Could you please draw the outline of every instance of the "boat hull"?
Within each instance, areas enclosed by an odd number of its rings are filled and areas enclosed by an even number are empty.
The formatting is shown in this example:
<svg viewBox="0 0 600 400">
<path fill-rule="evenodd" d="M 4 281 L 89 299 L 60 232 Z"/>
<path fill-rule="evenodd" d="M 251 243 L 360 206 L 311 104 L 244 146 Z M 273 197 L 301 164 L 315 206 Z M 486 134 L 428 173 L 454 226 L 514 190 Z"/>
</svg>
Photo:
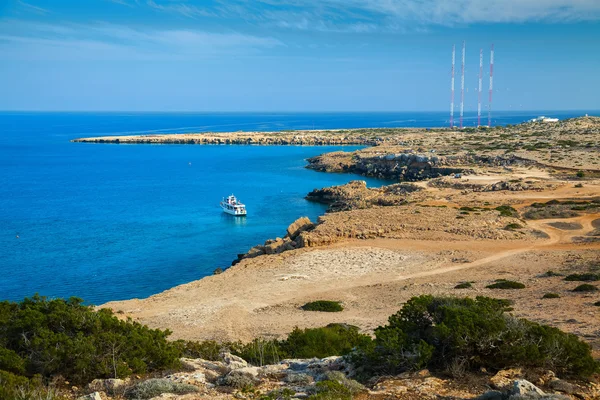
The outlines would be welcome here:
<svg viewBox="0 0 600 400">
<path fill-rule="evenodd" d="M 221 206 L 223 212 L 233 216 L 237 216 L 241 217 L 246 216 L 246 212 L 244 209 L 243 211 L 239 210 L 235 210 L 229 209 L 223 206 Z"/>
</svg>

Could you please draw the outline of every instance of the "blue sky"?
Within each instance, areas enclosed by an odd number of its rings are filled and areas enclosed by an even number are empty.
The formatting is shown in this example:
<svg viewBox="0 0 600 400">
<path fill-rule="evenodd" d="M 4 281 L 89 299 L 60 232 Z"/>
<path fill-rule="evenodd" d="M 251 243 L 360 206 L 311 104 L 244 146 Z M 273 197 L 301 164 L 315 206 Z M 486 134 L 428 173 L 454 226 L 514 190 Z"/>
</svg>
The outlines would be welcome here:
<svg viewBox="0 0 600 400">
<path fill-rule="evenodd" d="M 449 108 L 451 46 L 457 45 L 457 72 L 460 68 L 460 47 L 463 40 L 467 43 L 465 110 L 476 110 L 479 49 L 484 48 L 483 108 L 487 107 L 490 44 L 495 43 L 494 110 L 521 110 L 600 109 L 600 0 L 161 0 L 0 0 L 0 110 L 220 111 L 412 111 L 445 110 Z M 457 73 L 457 107 L 459 100 L 460 77 Z"/>
</svg>

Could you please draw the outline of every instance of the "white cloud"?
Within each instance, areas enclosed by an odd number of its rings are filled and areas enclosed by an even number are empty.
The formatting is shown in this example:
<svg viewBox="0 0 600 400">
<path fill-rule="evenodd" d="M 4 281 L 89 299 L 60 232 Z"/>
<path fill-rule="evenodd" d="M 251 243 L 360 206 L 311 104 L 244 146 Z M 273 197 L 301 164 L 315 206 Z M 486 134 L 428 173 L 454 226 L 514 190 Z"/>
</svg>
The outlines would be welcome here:
<svg viewBox="0 0 600 400">
<path fill-rule="evenodd" d="M 17 4 L 27 11 L 39 14 L 45 14 L 49 13 L 49 10 L 43 8 L 29 3 L 27 3 L 21 0 L 17 0 Z"/>
<path fill-rule="evenodd" d="M 147 5 L 152 8 L 156 10 L 177 14 L 187 17 L 191 18 L 204 17 L 209 17 L 214 16 L 214 14 L 202 8 L 182 2 L 171 2 L 164 4 L 159 4 L 152 0 L 147 0 Z"/>
<path fill-rule="evenodd" d="M 424 0 L 420 1 L 408 0 L 348 0 L 350 4 L 375 13 L 404 20 L 414 20 L 423 23 L 446 25 L 460 23 L 518 23 L 532 21 L 557 22 L 568 22 L 600 19 L 600 1 L 596 0 L 454 0 L 450 1 L 442 0 Z M 337 3 L 337 0 L 323 0 Z"/>
<path fill-rule="evenodd" d="M 0 59 L 61 59 L 126 60 L 130 59 L 165 60 L 178 60 L 195 59 L 227 54 L 253 54 L 267 48 L 283 46 L 282 42 L 274 38 L 248 35 L 235 32 L 225 33 L 217 33 L 188 29 L 142 30 L 120 25 L 107 24 L 85 25 L 62 25 L 42 24 L 11 20 L 0 21 Z"/>
<path fill-rule="evenodd" d="M 238 0 L 220 0 L 221 4 L 217 9 L 219 15 L 224 18 L 235 15 L 257 24 L 268 25 L 289 29 L 340 32 L 405 31 L 418 32 L 430 26 L 447 26 L 483 23 L 511 23 L 540 22 L 557 23 L 600 20 L 600 0 L 258 0 L 254 1 Z"/>
</svg>

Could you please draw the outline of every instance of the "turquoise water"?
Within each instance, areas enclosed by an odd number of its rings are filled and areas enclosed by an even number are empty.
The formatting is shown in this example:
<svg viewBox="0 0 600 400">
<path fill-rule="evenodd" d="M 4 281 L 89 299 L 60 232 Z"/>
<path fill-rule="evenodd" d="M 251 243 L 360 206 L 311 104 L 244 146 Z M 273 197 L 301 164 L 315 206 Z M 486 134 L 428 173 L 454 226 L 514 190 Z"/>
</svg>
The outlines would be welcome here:
<svg viewBox="0 0 600 400">
<path fill-rule="evenodd" d="M 283 235 L 287 226 L 299 216 L 308 216 L 314 220 L 325 211 L 325 206 L 308 202 L 303 198 L 311 189 L 342 184 L 361 177 L 345 174 L 326 174 L 305 169 L 305 159 L 341 147 L 132 145 L 69 143 L 70 139 L 83 136 L 126 133 L 287 129 L 417 125 L 439 126 L 444 124 L 444 113 L 312 114 L 183 114 L 14 113 L 0 113 L 0 299 L 18 300 L 36 293 L 53 297 L 78 296 L 93 304 L 114 300 L 148 296 L 210 274 L 216 267 L 227 268 L 236 255 L 267 239 Z M 248 206 L 248 217 L 239 219 L 222 213 L 218 205 L 220 198 L 234 192 Z M 519 122 L 529 115 L 506 117 L 507 123 Z M 369 186 L 378 186 L 383 183 L 367 178 Z"/>
</svg>

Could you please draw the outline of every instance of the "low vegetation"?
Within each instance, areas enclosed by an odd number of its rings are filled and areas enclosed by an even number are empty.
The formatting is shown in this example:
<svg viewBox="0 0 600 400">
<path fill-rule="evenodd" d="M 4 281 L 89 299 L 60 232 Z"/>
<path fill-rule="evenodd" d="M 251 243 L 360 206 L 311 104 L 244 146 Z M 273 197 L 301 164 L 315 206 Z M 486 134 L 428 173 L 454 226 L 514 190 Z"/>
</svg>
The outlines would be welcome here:
<svg viewBox="0 0 600 400">
<path fill-rule="evenodd" d="M 465 289 L 473 287 L 471 282 L 464 282 L 455 286 L 455 289 Z"/>
<path fill-rule="evenodd" d="M 344 324 L 331 324 L 323 328 L 294 329 L 285 340 L 256 339 L 249 343 L 234 343 L 167 341 L 168 331 L 153 330 L 132 321 L 120 321 L 107 310 L 96 311 L 82 304 L 80 299 L 50 300 L 37 296 L 18 303 L 0 302 L 0 399 L 62 400 L 46 384 L 58 377 L 83 386 L 94 379 L 166 371 L 179 367 L 179 356 L 216 360 L 225 349 L 255 365 L 274 364 L 285 358 L 320 358 L 344 354 L 362 379 L 423 368 L 449 373 L 453 371 L 486 368 L 494 370 L 510 367 L 548 368 L 563 376 L 586 377 L 600 371 L 599 364 L 592 358 L 590 347 L 575 336 L 551 327 L 516 318 L 508 314 L 510 301 L 482 297 L 474 299 L 421 296 L 410 299 L 399 312 L 389 317 L 388 325 L 376 328 L 375 339 L 360 333 L 357 327 Z M 194 386 L 176 383 L 163 379 L 147 379 L 127 388 L 124 394 L 127 399 L 148 399 L 164 393 L 191 393 L 197 390 Z M 317 387 L 310 399 L 351 398 L 364 389 L 359 383 L 348 379 L 342 374 L 330 373 Z M 251 382 L 233 381 L 226 384 L 245 390 Z"/>
<path fill-rule="evenodd" d="M 496 210 L 500 212 L 500 216 L 510 217 L 514 217 L 518 218 L 519 214 L 516 209 L 515 210 L 512 206 L 506 205 L 501 205 L 503 206 L 496 207 Z"/>
<path fill-rule="evenodd" d="M 523 289 L 527 286 L 519 282 L 507 280 L 500 280 L 495 283 L 487 286 L 486 287 L 486 288 L 491 289 Z"/>
<path fill-rule="evenodd" d="M 545 299 L 551 299 L 560 298 L 561 296 L 559 294 L 555 293 L 545 293 L 542 298 Z"/>
<path fill-rule="evenodd" d="M 130 399 L 142 399 L 140 400 L 150 399 L 159 396 L 164 393 L 183 394 L 198 392 L 198 388 L 196 386 L 188 384 L 174 382 L 167 379 L 147 379 L 149 380 L 142 381 L 128 388 L 125 392 L 125 398 Z"/>
<path fill-rule="evenodd" d="M 342 305 L 338 301 L 318 300 L 320 301 L 315 301 L 307 303 L 301 307 L 303 310 L 308 311 L 333 312 L 340 312 L 344 309 Z"/>
<path fill-rule="evenodd" d="M 388 325 L 375 329 L 375 339 L 350 356 L 363 376 L 394 375 L 405 371 L 426 368 L 431 370 L 446 371 L 459 362 L 467 369 L 485 368 L 495 370 L 511 367 L 540 367 L 549 368 L 561 375 L 588 376 L 600 370 L 600 364 L 592 358 L 589 345 L 581 341 L 574 335 L 565 333 L 555 328 L 516 318 L 506 313 L 510 305 L 508 301 L 481 297 L 475 300 L 467 298 L 448 298 L 428 296 L 421 296 L 410 299 L 399 312 L 389 317 Z"/>
<path fill-rule="evenodd" d="M 516 223 L 512 223 L 507 225 L 506 225 L 504 229 L 509 231 L 514 230 L 522 229 L 524 227 L 521 225 Z"/>
<path fill-rule="evenodd" d="M 546 272 L 541 276 L 546 277 L 554 277 L 563 276 L 563 274 L 556 272 L 552 270 L 550 270 Z"/>
<path fill-rule="evenodd" d="M 600 281 L 600 274 L 594 273 L 584 273 L 582 274 L 571 274 L 565 277 L 566 282 L 567 281 L 582 281 L 586 282 L 595 281 Z"/>
<path fill-rule="evenodd" d="M 45 379 L 59 374 L 72 383 L 85 383 L 97 378 L 121 378 L 133 374 L 145 373 L 176 367 L 179 363 L 180 352 L 177 346 L 166 339 L 170 331 L 154 330 L 133 321 L 121 321 L 113 315 L 112 311 L 105 309 L 94 311 L 92 307 L 83 305 L 82 300 L 77 298 L 49 300 L 36 295 L 19 303 L 5 301 L 0 303 L 0 369 L 24 377 L 31 378 L 38 375 Z"/>
<path fill-rule="evenodd" d="M 582 284 L 573 289 L 573 292 L 594 292 L 599 291 L 598 287 L 590 284 Z"/>
</svg>

